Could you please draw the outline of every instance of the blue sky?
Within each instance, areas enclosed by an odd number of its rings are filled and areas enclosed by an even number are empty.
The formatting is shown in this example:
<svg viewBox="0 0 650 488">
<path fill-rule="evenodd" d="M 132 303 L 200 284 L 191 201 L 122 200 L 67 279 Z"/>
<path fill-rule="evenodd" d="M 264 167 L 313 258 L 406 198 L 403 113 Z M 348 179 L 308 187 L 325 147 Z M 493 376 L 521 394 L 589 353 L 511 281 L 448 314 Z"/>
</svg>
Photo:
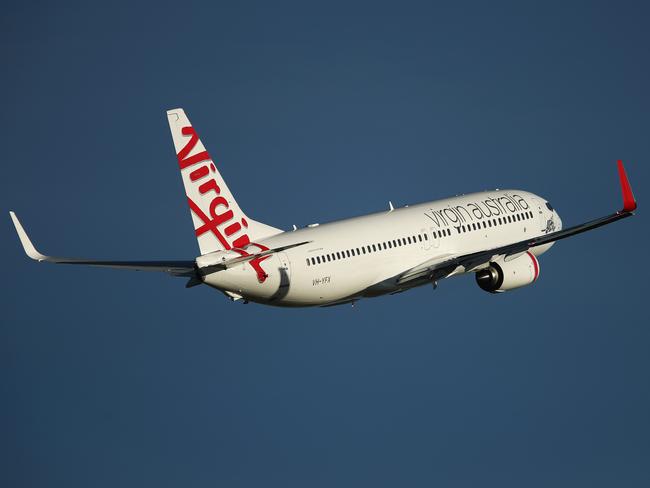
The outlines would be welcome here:
<svg viewBox="0 0 650 488">
<path fill-rule="evenodd" d="M 307 5 L 303 2 L 89 4 L 5 5 L 0 21 L 3 103 L 4 176 L 0 181 L 0 206 L 6 213 L 0 247 L 6 259 L 0 331 L 0 485 L 5 486 L 433 486 L 649 486 L 650 395 L 645 260 L 648 233 L 643 210 L 648 182 L 650 87 L 648 7 L 640 2 L 514 2 L 510 3 L 352 2 Z M 279 228 L 322 222 L 385 208 L 495 187 L 527 189 L 550 199 L 567 225 L 609 213 L 621 204 L 614 160 L 624 159 L 641 210 L 637 217 L 561 242 L 540 259 L 541 277 L 534 286 L 496 297 L 480 291 L 470 276 L 394 296 L 363 301 L 353 308 L 289 310 L 234 304 L 204 286 L 185 290 L 185 281 L 161 275 L 36 264 L 24 257 L 6 211 L 15 209 L 40 249 L 49 254 L 118 259 L 192 259 L 197 252 L 164 111 L 183 106 L 248 215 Z"/>
</svg>

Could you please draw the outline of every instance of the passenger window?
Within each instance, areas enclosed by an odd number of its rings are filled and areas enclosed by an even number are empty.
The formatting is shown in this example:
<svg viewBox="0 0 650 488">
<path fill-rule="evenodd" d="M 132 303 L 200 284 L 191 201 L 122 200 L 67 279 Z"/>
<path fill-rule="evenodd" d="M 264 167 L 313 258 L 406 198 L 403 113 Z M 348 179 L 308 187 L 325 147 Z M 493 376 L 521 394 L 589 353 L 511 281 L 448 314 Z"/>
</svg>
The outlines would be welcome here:
<svg viewBox="0 0 650 488">
<path fill-rule="evenodd" d="M 426 241 L 428 241 L 428 236 L 425 232 L 425 234 L 423 234 L 425 242 Z"/>
<path fill-rule="evenodd" d="M 375 252 L 376 252 L 376 247 L 374 243 L 372 246 L 372 251 Z"/>
<path fill-rule="evenodd" d="M 307 258 L 306 262 L 307 266 L 310 266 L 310 260 Z"/>
</svg>

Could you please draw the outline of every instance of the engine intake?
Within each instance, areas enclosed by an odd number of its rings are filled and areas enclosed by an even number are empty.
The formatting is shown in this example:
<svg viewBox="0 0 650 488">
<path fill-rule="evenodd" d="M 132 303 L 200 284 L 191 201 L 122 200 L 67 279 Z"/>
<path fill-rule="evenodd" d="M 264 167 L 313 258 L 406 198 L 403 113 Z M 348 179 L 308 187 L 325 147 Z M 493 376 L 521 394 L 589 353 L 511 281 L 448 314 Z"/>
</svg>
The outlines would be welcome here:
<svg viewBox="0 0 650 488">
<path fill-rule="evenodd" d="M 539 264 L 536 257 L 530 251 L 520 256 L 509 261 L 490 262 L 489 266 L 475 273 L 476 281 L 480 288 L 491 293 L 498 293 L 522 287 L 530 284 L 537 280 L 539 273 Z"/>
</svg>

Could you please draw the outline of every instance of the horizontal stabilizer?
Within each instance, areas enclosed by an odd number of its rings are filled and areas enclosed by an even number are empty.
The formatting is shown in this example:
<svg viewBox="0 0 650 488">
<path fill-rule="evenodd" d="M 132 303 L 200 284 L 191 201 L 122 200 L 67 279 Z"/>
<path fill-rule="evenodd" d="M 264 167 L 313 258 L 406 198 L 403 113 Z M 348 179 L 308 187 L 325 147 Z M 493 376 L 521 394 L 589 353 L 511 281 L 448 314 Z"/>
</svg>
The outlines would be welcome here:
<svg viewBox="0 0 650 488">
<path fill-rule="evenodd" d="M 302 241 L 304 242 L 295 243 L 271 249 L 268 249 L 258 253 L 242 255 L 216 264 L 201 266 L 201 260 L 209 260 L 211 255 L 205 255 L 198 258 L 197 263 L 199 267 L 198 272 L 201 276 L 206 276 L 213 273 L 231 268 L 239 264 L 268 256 L 280 252 L 307 244 L 311 243 L 313 241 Z"/>
</svg>

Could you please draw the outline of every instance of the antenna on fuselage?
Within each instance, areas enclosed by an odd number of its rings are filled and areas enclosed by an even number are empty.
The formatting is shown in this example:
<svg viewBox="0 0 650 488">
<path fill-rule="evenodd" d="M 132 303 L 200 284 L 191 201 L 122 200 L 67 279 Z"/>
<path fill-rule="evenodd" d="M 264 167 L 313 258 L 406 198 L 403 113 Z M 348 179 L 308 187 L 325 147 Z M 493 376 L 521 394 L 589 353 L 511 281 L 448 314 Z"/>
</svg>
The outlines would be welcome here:
<svg viewBox="0 0 650 488">
<path fill-rule="evenodd" d="M 389 201 L 389 210 L 391 213 L 394 209 L 394 207 L 391 201 Z"/>
</svg>

